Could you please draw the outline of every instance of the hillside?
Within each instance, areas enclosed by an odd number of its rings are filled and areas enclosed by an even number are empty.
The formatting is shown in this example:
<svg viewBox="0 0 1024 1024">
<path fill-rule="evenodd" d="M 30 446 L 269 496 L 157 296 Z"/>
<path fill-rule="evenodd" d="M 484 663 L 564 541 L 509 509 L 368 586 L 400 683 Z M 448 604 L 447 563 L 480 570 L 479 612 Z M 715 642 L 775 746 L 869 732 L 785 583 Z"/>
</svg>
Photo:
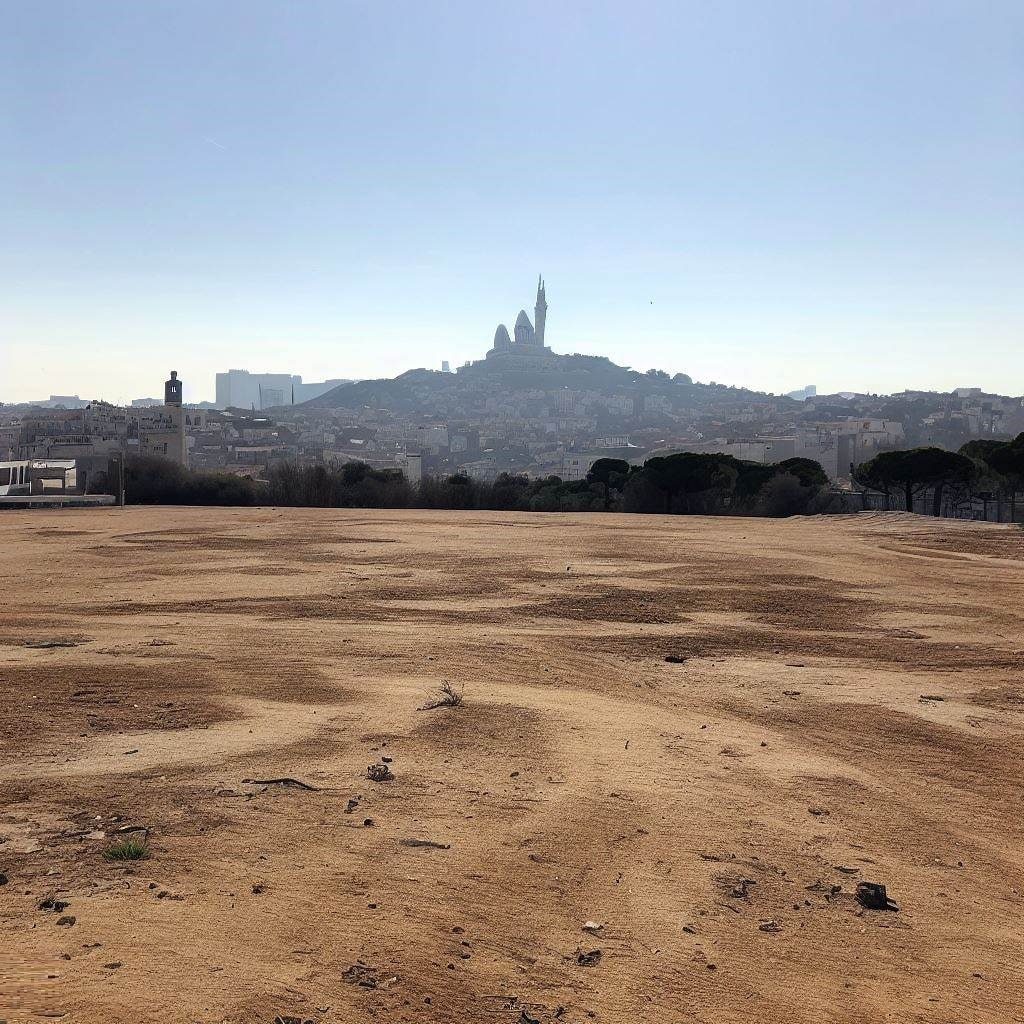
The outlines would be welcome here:
<svg viewBox="0 0 1024 1024">
<path fill-rule="evenodd" d="M 560 355 L 552 358 L 550 366 L 542 370 L 505 369 L 480 362 L 453 375 L 419 368 L 393 378 L 365 381 L 340 386 L 298 407 L 305 410 L 378 408 L 400 413 L 434 414 L 460 404 L 481 407 L 488 397 L 565 389 L 641 397 L 657 395 L 666 396 L 676 408 L 695 409 L 756 401 L 771 401 L 784 408 L 798 408 L 794 401 L 740 388 L 694 383 L 682 375 L 673 380 L 667 374 L 651 375 L 619 366 L 604 358 L 580 355 Z"/>
</svg>

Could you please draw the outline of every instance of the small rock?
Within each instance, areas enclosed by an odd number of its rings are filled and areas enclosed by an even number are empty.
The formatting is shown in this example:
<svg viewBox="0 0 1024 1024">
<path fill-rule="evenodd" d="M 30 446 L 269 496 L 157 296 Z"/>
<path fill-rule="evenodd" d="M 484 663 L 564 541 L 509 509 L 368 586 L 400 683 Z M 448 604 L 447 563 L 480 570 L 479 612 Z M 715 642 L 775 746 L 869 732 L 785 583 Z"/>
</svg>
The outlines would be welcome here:
<svg viewBox="0 0 1024 1024">
<path fill-rule="evenodd" d="M 73 915 L 65 915 L 57 919 L 56 926 L 71 927 L 76 923 L 76 917 Z"/>
<path fill-rule="evenodd" d="M 600 961 L 603 955 L 602 950 L 598 949 L 587 951 L 578 948 L 575 958 L 577 965 L 587 967 L 596 966 Z"/>
<path fill-rule="evenodd" d="M 884 884 L 866 881 L 862 881 L 857 884 L 856 893 L 856 898 L 861 905 L 868 909 L 898 912 L 900 907 L 889 898 Z"/>
<path fill-rule="evenodd" d="M 47 897 L 38 904 L 38 909 L 50 911 L 60 914 L 70 905 L 69 902 L 57 899 L 54 897 Z"/>
</svg>

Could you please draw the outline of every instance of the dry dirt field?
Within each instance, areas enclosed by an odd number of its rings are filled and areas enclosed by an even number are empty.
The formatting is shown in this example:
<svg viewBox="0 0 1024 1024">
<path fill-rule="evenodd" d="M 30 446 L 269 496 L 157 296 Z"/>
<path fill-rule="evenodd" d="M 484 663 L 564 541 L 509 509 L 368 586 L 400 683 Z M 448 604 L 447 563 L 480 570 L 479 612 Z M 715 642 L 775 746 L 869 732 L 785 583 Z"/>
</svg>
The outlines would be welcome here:
<svg viewBox="0 0 1024 1024">
<path fill-rule="evenodd" d="M 0 1021 L 133 1022 L 597 1022 L 1024 1021 L 1024 530 L 893 515 L 787 520 L 313 510 L 151 509 L 3 514 L 0 635 Z M 149 859 L 114 863 L 103 855 L 126 831 L 147 828 Z M 885 882 L 900 911 L 863 910 L 852 895 L 859 880 Z M 461 706 L 422 710 L 447 680 L 465 695 Z M 370 781 L 366 767 L 389 760 L 392 781 Z"/>
</svg>

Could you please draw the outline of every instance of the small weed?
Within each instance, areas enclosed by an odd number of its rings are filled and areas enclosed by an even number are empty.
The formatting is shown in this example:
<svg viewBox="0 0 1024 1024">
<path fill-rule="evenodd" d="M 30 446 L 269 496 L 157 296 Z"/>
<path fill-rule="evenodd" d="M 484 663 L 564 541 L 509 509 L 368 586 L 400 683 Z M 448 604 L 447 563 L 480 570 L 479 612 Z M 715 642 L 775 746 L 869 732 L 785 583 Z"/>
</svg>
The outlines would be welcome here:
<svg viewBox="0 0 1024 1024">
<path fill-rule="evenodd" d="M 446 680 L 438 687 L 440 696 L 436 699 L 424 705 L 421 710 L 430 710 L 443 707 L 459 707 L 463 702 L 463 690 L 457 690 L 451 682 Z"/>
<path fill-rule="evenodd" d="M 132 861 L 148 859 L 151 855 L 148 846 L 144 840 L 133 838 L 126 838 L 115 843 L 103 853 L 104 858 L 110 861 Z"/>
</svg>

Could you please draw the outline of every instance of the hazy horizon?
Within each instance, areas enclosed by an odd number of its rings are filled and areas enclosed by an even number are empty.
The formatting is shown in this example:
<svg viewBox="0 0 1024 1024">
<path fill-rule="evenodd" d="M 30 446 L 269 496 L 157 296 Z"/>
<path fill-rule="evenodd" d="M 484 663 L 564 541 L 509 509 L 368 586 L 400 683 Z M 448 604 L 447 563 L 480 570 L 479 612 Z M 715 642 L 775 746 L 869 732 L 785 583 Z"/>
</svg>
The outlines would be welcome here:
<svg viewBox="0 0 1024 1024">
<path fill-rule="evenodd" d="M 17 402 L 63 393 L 121 401 L 159 395 L 169 368 L 179 370 L 189 402 L 213 398 L 214 373 L 234 367 L 322 378 L 374 378 L 483 357 L 498 324 L 532 309 L 538 272 L 548 282 L 548 342 L 555 351 L 605 355 L 618 363 L 778 393 L 814 383 L 822 391 L 888 392 L 973 386 L 1004 394 L 1024 394 L 1024 7 L 1015 3 L 751 3 L 522 6 L 488 10 L 474 4 L 369 6 L 337 3 L 44 3 L 9 5 L 0 47 L 0 173 L 4 229 L 0 237 L 0 401 Z"/>
</svg>

